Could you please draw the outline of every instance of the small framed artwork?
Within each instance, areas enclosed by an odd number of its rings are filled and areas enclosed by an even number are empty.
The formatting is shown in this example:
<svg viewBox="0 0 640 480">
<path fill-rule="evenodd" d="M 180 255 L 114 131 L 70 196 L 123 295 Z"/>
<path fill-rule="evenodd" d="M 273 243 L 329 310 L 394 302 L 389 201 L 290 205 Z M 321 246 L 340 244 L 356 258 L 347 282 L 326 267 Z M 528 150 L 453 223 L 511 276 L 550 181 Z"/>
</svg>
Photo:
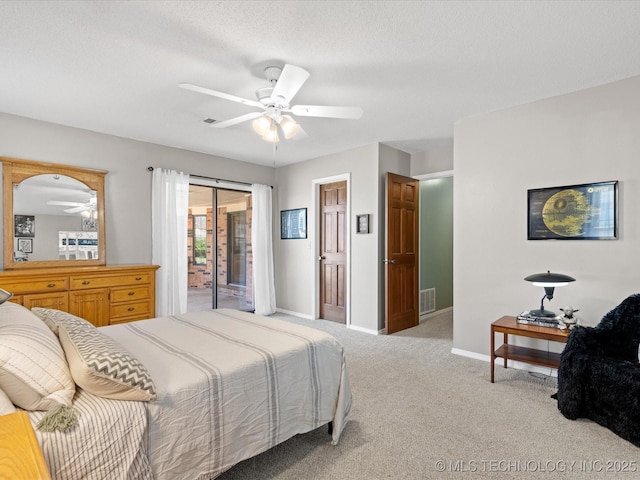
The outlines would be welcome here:
<svg viewBox="0 0 640 480">
<path fill-rule="evenodd" d="M 356 215 L 356 233 L 361 234 L 366 234 L 370 232 L 369 227 L 369 214 L 358 214 L 360 215 Z"/>
<path fill-rule="evenodd" d="M 14 237 L 35 237 L 35 216 L 31 215 L 14 215 Z"/>
<path fill-rule="evenodd" d="M 617 181 L 604 182 L 535 189 L 528 190 L 528 229 L 527 236 L 528 240 L 607 240 L 616 239 L 618 234 L 617 215 Z"/>
<path fill-rule="evenodd" d="M 19 252 L 26 253 L 32 253 L 33 251 L 33 239 L 31 238 L 18 238 L 17 241 L 17 249 Z"/>
<path fill-rule="evenodd" d="M 285 210 L 281 211 L 281 239 L 307 239 L 307 208 L 299 208 L 297 209 Z"/>
<path fill-rule="evenodd" d="M 81 221 L 81 225 L 82 231 L 97 231 L 97 221 L 94 219 L 90 217 L 87 218 L 83 217 Z"/>
</svg>

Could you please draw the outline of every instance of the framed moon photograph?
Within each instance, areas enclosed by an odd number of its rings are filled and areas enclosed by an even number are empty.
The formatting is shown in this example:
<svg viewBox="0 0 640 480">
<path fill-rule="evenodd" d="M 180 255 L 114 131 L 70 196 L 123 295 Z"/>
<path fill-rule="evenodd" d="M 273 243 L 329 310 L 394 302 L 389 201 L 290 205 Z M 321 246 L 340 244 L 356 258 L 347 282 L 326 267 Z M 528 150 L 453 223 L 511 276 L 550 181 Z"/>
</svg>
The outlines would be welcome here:
<svg viewBox="0 0 640 480">
<path fill-rule="evenodd" d="M 608 181 L 604 182 L 545 188 L 528 190 L 528 240 L 606 240 L 617 239 L 618 232 L 617 217 L 617 195 L 618 181 Z"/>
</svg>

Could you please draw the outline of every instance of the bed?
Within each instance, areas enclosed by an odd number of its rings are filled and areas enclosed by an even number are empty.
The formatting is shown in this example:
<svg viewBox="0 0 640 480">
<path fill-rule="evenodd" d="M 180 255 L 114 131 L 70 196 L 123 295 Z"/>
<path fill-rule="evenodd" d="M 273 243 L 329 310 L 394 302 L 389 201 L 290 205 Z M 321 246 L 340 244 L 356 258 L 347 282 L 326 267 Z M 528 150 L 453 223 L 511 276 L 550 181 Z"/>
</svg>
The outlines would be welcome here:
<svg viewBox="0 0 640 480">
<path fill-rule="evenodd" d="M 291 323 L 238 311 L 225 309 L 179 315 L 99 328 L 99 332 L 137 358 L 153 380 L 155 399 L 150 401 L 116 400 L 93 394 L 76 387 L 72 405 L 77 414 L 77 425 L 66 433 L 35 431 L 52 477 L 59 479 L 212 479 L 241 461 L 256 455 L 298 434 L 329 425 L 330 441 L 336 446 L 347 421 L 351 405 L 351 395 L 343 349 L 333 337 L 323 332 Z M 30 411 L 29 415 L 35 427 L 47 413 L 43 411 Z"/>
</svg>

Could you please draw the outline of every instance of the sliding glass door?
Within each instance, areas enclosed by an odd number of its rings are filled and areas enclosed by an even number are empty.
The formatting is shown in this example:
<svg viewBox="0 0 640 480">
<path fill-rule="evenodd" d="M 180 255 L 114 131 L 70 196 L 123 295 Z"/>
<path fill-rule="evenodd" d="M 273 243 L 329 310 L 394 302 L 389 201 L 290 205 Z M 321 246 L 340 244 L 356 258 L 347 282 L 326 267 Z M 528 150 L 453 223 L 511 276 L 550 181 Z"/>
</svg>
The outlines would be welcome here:
<svg viewBox="0 0 640 480">
<path fill-rule="evenodd" d="M 251 196 L 250 192 L 191 184 L 189 193 L 188 262 L 188 311 L 206 310 L 212 308 L 229 308 L 253 311 L 252 270 L 252 256 L 250 239 L 251 221 Z"/>
</svg>

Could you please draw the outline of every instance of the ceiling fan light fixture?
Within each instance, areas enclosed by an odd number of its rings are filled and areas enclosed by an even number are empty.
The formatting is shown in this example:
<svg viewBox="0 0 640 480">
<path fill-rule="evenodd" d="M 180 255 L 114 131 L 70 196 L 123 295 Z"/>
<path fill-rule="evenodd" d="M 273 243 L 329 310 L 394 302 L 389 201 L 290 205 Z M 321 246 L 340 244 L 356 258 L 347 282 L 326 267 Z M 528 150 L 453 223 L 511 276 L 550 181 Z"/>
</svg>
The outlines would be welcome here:
<svg viewBox="0 0 640 480">
<path fill-rule="evenodd" d="M 253 120 L 252 124 L 252 128 L 253 128 L 255 132 L 262 136 L 268 135 L 271 130 L 273 123 L 272 119 L 265 115 L 263 115 Z"/>
<path fill-rule="evenodd" d="M 287 139 L 295 137 L 308 137 L 307 133 L 290 115 L 282 115 L 283 111 L 296 116 L 347 119 L 360 119 L 363 113 L 360 107 L 325 106 L 315 105 L 291 105 L 292 100 L 310 76 L 309 72 L 302 68 L 288 63 L 283 66 L 268 65 L 264 70 L 264 74 L 269 83 L 268 87 L 259 88 L 256 92 L 256 100 L 252 100 L 188 83 L 179 83 L 180 88 L 212 96 L 258 108 L 261 111 L 255 111 L 226 120 L 220 121 L 209 119 L 204 121 L 216 128 L 226 128 L 245 122 L 252 121 L 252 127 L 265 141 L 279 142 L 279 132 Z"/>
<path fill-rule="evenodd" d="M 289 116 L 284 116 L 279 124 L 284 134 L 286 139 L 293 138 L 300 130 L 300 125 L 297 123 Z"/>
<path fill-rule="evenodd" d="M 269 130 L 265 135 L 262 135 L 262 139 L 268 142 L 275 143 L 279 142 L 279 138 L 277 129 L 277 125 L 273 122 L 272 121 L 272 126 Z"/>
</svg>

